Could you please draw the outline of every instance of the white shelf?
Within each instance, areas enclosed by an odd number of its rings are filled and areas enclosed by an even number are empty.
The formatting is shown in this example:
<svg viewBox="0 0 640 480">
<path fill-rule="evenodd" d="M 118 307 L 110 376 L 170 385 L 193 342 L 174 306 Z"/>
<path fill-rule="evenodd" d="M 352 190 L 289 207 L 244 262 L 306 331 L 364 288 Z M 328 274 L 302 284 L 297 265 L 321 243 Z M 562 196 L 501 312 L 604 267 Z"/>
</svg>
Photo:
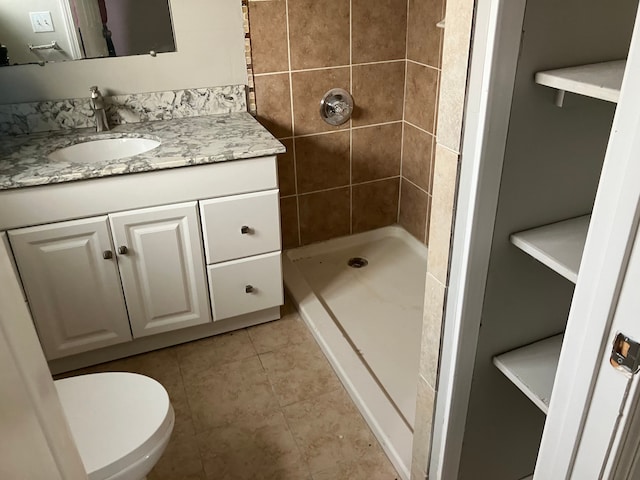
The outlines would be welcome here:
<svg viewBox="0 0 640 480">
<path fill-rule="evenodd" d="M 526 253 L 574 283 L 578 282 L 577 278 L 590 220 L 590 215 L 583 216 L 544 226 L 512 234 L 510 238 L 511 242 Z"/>
<path fill-rule="evenodd" d="M 562 106 L 562 96 L 564 91 L 570 92 L 615 103 L 618 102 L 624 71 L 626 64 L 626 60 L 613 61 L 546 71 L 536 73 L 535 78 L 536 83 L 558 89 L 560 94 L 558 105 Z"/>
<path fill-rule="evenodd" d="M 563 335 L 560 334 L 497 356 L 493 358 L 494 365 L 510 380 L 537 406 L 546 414 L 548 409 L 559 359 Z"/>
</svg>

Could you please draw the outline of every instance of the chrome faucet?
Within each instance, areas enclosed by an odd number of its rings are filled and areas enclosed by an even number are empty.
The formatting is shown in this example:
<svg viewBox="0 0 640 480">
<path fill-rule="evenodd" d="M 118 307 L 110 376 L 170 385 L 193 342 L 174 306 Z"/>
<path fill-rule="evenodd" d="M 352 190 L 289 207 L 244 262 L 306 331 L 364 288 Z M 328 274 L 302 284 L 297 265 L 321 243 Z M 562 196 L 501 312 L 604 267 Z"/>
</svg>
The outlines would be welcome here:
<svg viewBox="0 0 640 480">
<path fill-rule="evenodd" d="M 96 132 L 108 131 L 110 128 L 107 119 L 105 108 L 104 100 L 102 95 L 97 86 L 90 87 L 91 97 L 91 107 L 94 112 L 96 123 Z"/>
</svg>

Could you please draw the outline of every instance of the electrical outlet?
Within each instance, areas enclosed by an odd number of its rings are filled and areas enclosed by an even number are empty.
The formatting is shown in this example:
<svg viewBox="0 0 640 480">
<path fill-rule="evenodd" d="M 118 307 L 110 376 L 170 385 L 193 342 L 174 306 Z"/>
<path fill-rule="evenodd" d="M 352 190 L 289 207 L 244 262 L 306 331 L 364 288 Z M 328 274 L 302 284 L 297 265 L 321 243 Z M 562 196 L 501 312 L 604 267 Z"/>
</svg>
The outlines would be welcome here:
<svg viewBox="0 0 640 480">
<path fill-rule="evenodd" d="M 29 13 L 33 31 L 34 33 L 49 32 L 54 32 L 55 30 L 52 21 L 51 12 L 47 11 L 42 12 L 31 12 Z"/>
</svg>

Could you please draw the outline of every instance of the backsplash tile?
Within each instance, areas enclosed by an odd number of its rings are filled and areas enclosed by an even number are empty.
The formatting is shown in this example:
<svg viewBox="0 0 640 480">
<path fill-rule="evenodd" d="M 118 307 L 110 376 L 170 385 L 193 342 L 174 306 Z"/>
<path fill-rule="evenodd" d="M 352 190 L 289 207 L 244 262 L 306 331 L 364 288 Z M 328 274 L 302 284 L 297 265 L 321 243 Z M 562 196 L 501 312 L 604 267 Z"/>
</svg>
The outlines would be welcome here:
<svg viewBox="0 0 640 480">
<path fill-rule="evenodd" d="M 247 110 L 245 85 L 228 86 L 109 96 L 104 92 L 109 122 L 114 125 L 120 124 L 217 114 L 242 112 Z M 4 105 L 0 105 L 0 135 L 28 134 L 48 131 L 91 127 L 95 125 L 88 94 L 86 98 L 71 99 Z"/>
</svg>

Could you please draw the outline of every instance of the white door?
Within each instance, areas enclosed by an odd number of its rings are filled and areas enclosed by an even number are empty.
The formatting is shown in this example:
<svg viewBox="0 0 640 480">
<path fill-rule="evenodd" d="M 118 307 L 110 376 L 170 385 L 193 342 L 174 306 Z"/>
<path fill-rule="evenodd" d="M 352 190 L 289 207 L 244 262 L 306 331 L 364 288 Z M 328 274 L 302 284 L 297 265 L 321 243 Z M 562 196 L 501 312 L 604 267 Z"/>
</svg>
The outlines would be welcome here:
<svg viewBox="0 0 640 480">
<path fill-rule="evenodd" d="M 149 208 L 109 215 L 111 222 L 122 282 L 125 294 L 133 336 L 137 338 L 154 334 L 206 323 L 211 321 L 204 267 L 204 257 L 197 211 L 197 201 L 182 204 Z"/>
<path fill-rule="evenodd" d="M 640 94 L 637 87 L 640 81 L 640 22 L 636 21 L 618 106 L 616 111 L 572 305 L 535 473 L 535 480 L 556 479 L 588 480 L 614 477 L 620 458 L 631 459 L 628 451 L 637 449 L 639 439 L 625 434 L 638 426 L 632 421 L 636 407 L 636 389 L 637 379 L 613 367 L 610 362 L 613 340 L 617 332 L 621 332 L 636 340 L 640 340 L 640 298 L 638 291 L 640 284 L 640 239 L 636 236 L 640 211 Z M 630 478 L 618 471 L 616 478 Z"/>
<path fill-rule="evenodd" d="M 107 216 L 13 230 L 8 233 L 34 320 L 46 357 L 50 360 L 132 340 L 115 258 L 112 252 Z"/>
</svg>

